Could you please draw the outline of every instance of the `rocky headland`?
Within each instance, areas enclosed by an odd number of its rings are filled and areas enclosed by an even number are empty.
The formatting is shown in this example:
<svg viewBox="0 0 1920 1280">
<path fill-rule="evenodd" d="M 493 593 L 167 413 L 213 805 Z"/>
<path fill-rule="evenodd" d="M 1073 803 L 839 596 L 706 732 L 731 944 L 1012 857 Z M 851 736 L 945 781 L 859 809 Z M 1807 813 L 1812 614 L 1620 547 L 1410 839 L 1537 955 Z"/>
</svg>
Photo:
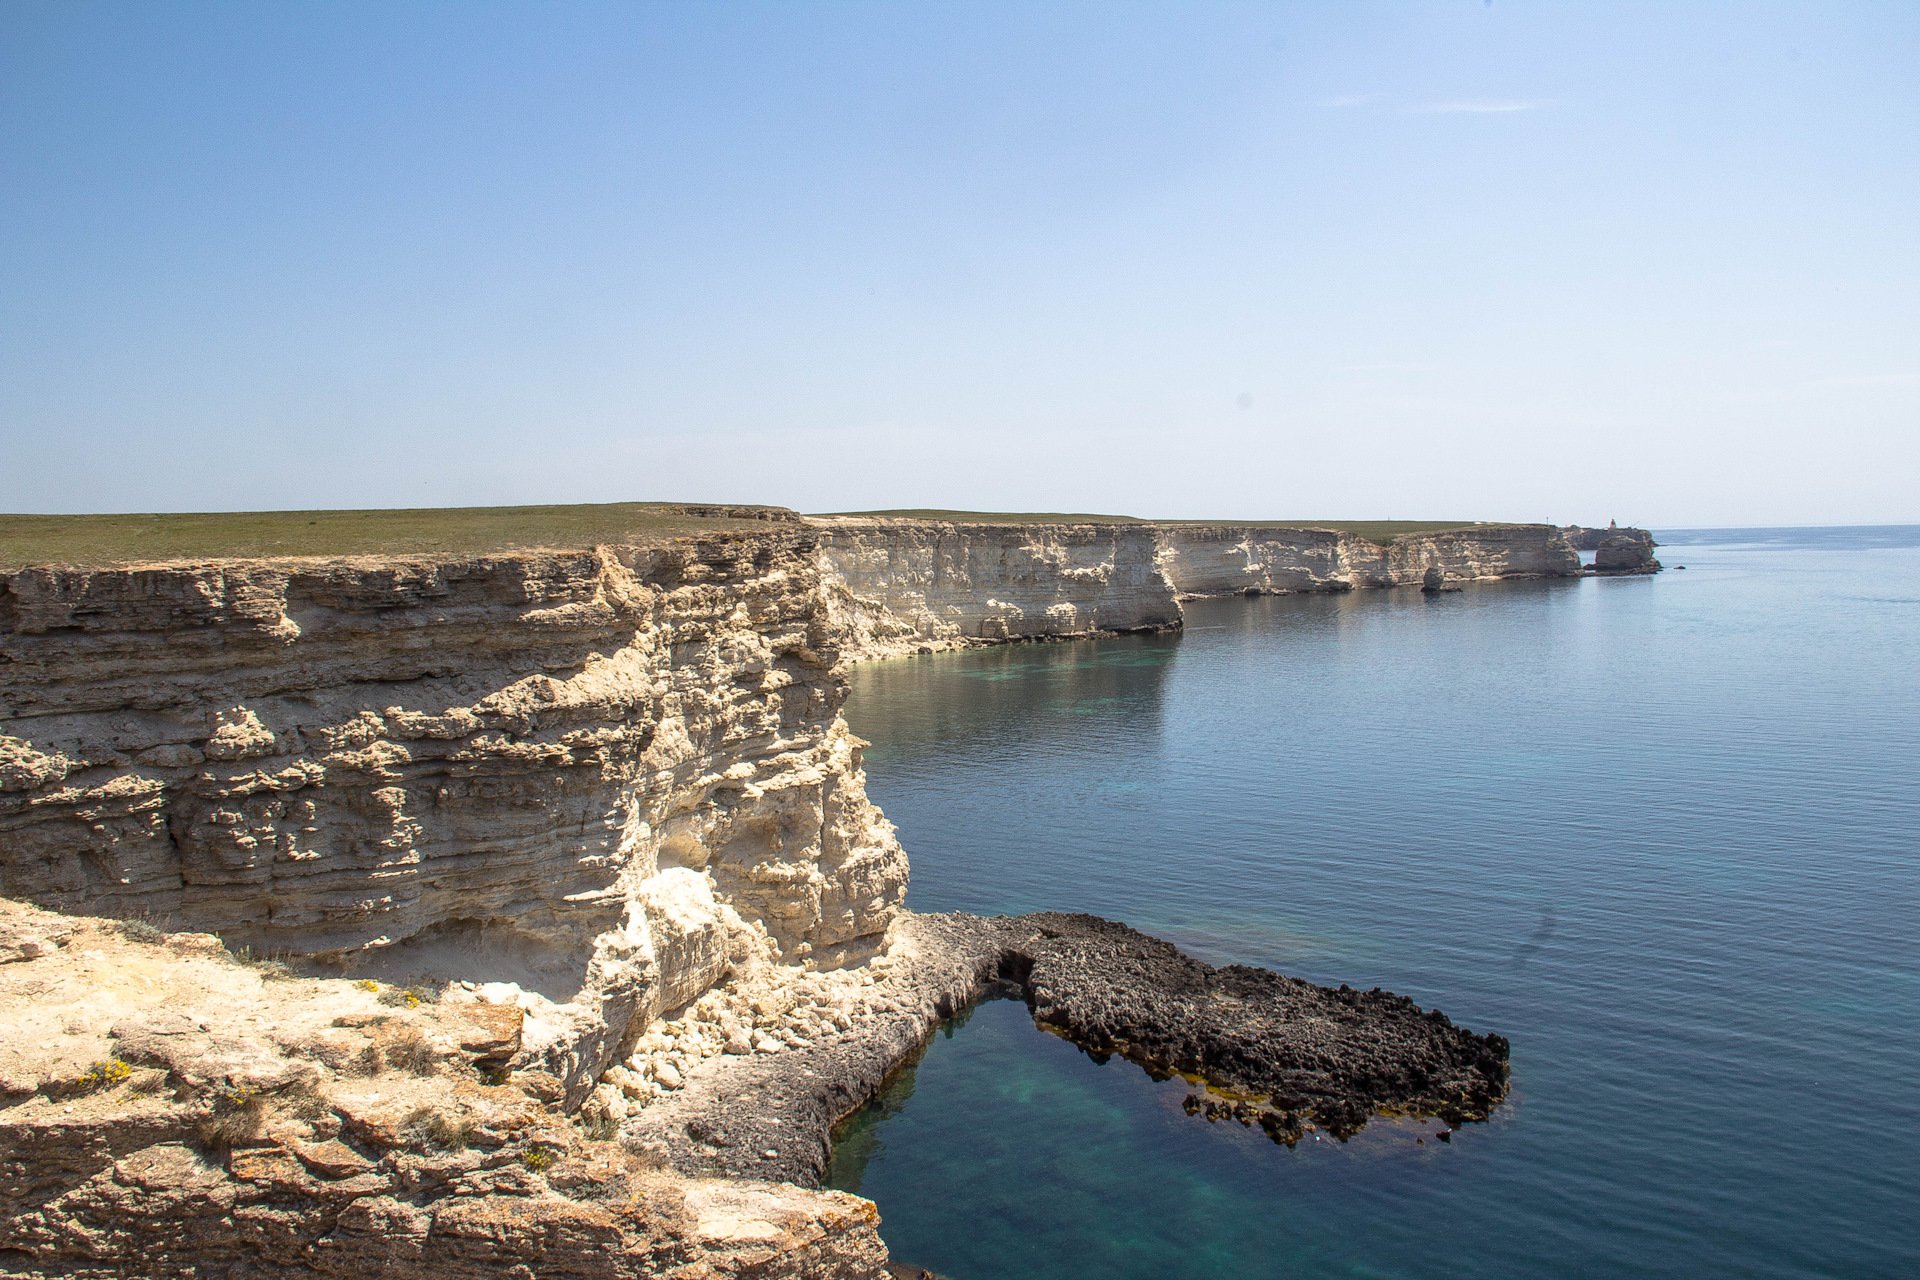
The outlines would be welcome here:
<svg viewBox="0 0 1920 1280">
<path fill-rule="evenodd" d="M 870 1203 L 815 1190 L 832 1127 L 919 1049 L 940 1019 L 990 994 L 1024 998 L 1038 1022 L 1086 1047 L 1194 1080 L 1196 1109 L 1258 1125 L 1285 1142 L 1312 1124 L 1343 1135 L 1379 1112 L 1482 1118 L 1506 1091 L 1506 1046 L 1385 993 L 1325 989 L 1260 970 L 1210 967 L 1120 925 L 1076 915 L 993 920 L 905 912 L 906 856 L 865 792 L 861 748 L 842 716 L 847 661 L 919 648 L 1177 625 L 1182 595 L 1363 586 L 1567 572 L 1572 549 L 1548 526 L 1476 526 L 1366 550 L 1327 532 L 1239 527 L 804 520 L 779 514 L 577 549 L 24 567 L 0 576 L 0 899 L 0 979 L 10 1043 L 0 1063 L 0 1275 L 468 1274 L 879 1277 L 887 1260 Z"/>
<path fill-rule="evenodd" d="M 1591 576 L 1623 576 L 1646 575 L 1661 572 L 1662 566 L 1653 554 L 1656 543 L 1649 531 L 1639 528 L 1610 525 L 1604 528 L 1575 526 L 1562 527 L 1561 533 L 1575 550 L 1595 552 L 1593 563 L 1584 570 Z"/>
</svg>

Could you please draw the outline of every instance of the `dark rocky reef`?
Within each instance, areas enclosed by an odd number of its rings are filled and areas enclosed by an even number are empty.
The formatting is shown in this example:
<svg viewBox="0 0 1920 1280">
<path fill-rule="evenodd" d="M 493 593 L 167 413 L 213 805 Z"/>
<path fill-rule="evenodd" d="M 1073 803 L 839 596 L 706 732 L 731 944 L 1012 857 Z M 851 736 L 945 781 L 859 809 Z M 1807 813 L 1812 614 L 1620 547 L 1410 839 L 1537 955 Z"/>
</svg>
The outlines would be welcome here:
<svg viewBox="0 0 1920 1280">
<path fill-rule="evenodd" d="M 1323 987 L 1266 970 L 1240 966 L 1216 968 L 1122 924 L 1076 913 L 987 918 L 957 914 L 906 918 L 897 924 L 888 984 L 894 1012 L 860 1021 L 851 1031 L 797 1052 L 716 1062 L 678 1093 L 644 1108 L 625 1126 L 628 1140 L 653 1148 L 684 1173 L 762 1177 L 818 1185 L 829 1155 L 832 1126 L 874 1095 L 888 1076 L 911 1060 L 941 1020 L 980 999 L 998 994 L 1025 999 L 1038 1023 L 1097 1055 L 1118 1054 L 1163 1079 L 1179 1073 L 1197 1085 L 1189 1110 L 1259 1125 L 1277 1141 L 1292 1143 L 1312 1124 L 1345 1138 L 1377 1115 L 1435 1115 L 1452 1125 L 1485 1118 L 1505 1096 L 1509 1082 L 1508 1043 L 1498 1035 L 1476 1034 L 1391 992 Z"/>
<path fill-rule="evenodd" d="M 1086 915 L 1038 915 L 1010 920 L 1003 946 L 1003 974 L 1017 981 L 1038 1021 L 1092 1052 L 1119 1054 L 1157 1074 L 1194 1077 L 1235 1101 L 1235 1116 L 1258 1120 L 1277 1140 L 1290 1141 L 1311 1121 L 1344 1138 L 1378 1114 L 1437 1115 L 1452 1125 L 1485 1118 L 1506 1094 L 1509 1077 L 1507 1040 L 1458 1028 L 1439 1010 L 1423 1011 L 1411 1000 L 1379 989 L 1326 988 L 1264 969 L 1235 965 L 1217 969 L 1124 925 Z"/>
</svg>

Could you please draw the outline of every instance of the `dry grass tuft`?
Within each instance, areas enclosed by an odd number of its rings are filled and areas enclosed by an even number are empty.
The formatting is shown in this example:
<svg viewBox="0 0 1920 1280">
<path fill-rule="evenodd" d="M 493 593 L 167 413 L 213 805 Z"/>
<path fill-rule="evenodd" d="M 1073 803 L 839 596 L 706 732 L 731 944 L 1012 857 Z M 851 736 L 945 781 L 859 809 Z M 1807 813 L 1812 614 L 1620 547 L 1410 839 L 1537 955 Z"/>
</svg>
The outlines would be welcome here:
<svg viewBox="0 0 1920 1280">
<path fill-rule="evenodd" d="M 149 945 L 163 944 L 168 934 L 150 921 L 142 919 L 128 919 L 117 922 L 117 929 L 123 938 L 133 942 Z"/>
<path fill-rule="evenodd" d="M 257 1087 L 238 1085 L 223 1089 L 216 1093 L 211 1111 L 195 1127 L 196 1136 L 203 1147 L 211 1151 L 224 1151 L 247 1143 L 258 1137 L 264 1126 L 267 1110 L 267 1098 Z"/>
<path fill-rule="evenodd" d="M 417 1075 L 432 1075 L 437 1067 L 438 1055 L 425 1035 L 414 1027 L 402 1027 L 394 1033 L 382 1049 L 386 1065 Z"/>
<path fill-rule="evenodd" d="M 478 1127 L 471 1117 L 463 1115 L 456 1118 L 437 1108 L 421 1107 L 407 1117 L 402 1129 L 402 1137 L 410 1146 L 453 1151 L 466 1150 L 470 1145 Z"/>
</svg>

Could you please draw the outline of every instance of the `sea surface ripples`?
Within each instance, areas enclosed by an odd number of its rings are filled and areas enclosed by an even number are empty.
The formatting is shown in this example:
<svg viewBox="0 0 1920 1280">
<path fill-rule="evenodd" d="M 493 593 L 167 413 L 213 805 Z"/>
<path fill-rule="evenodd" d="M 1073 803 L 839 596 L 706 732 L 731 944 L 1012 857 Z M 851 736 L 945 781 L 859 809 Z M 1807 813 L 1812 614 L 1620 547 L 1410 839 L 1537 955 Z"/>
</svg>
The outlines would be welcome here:
<svg viewBox="0 0 1920 1280">
<path fill-rule="evenodd" d="M 1662 535 L 1660 578 L 1488 585 L 1437 598 L 1399 591 L 1196 603 L 1185 635 L 1011 647 L 860 667 L 848 717 L 867 738 L 870 791 L 902 829 L 918 910 L 1090 909 L 1170 938 L 1209 960 L 1266 964 L 1318 981 L 1387 986 L 1513 1041 L 1515 1095 L 1493 1120 L 1437 1144 L 1432 1123 L 1376 1125 L 1351 1143 L 1311 1142 L 1291 1151 L 1179 1111 L 1180 1083 L 1157 1084 L 1121 1060 L 1101 1065 L 1032 1028 L 1016 1005 L 984 1005 L 851 1126 L 837 1149 L 834 1181 L 876 1198 L 897 1254 L 960 1280 L 1102 1276 L 1904 1276 L 1920 1273 L 1912 1213 L 1920 1175 L 1920 593 L 1920 529 L 1695 531 Z"/>
</svg>

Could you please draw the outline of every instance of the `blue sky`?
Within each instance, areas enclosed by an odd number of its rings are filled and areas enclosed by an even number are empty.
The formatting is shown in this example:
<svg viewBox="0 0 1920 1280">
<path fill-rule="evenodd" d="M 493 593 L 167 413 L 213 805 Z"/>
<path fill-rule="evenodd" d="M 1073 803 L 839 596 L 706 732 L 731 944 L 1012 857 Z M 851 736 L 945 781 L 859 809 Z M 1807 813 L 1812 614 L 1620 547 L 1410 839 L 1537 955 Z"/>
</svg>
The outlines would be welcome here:
<svg viewBox="0 0 1920 1280">
<path fill-rule="evenodd" d="M 98 4 L 12 0 L 0 9 L 0 511 L 199 510 L 689 498 L 764 501 L 817 510 L 927 505 L 1259 518 L 1464 516 L 1684 524 L 1920 521 L 1920 4 L 1553 3 L 1095 4 Z"/>
</svg>

